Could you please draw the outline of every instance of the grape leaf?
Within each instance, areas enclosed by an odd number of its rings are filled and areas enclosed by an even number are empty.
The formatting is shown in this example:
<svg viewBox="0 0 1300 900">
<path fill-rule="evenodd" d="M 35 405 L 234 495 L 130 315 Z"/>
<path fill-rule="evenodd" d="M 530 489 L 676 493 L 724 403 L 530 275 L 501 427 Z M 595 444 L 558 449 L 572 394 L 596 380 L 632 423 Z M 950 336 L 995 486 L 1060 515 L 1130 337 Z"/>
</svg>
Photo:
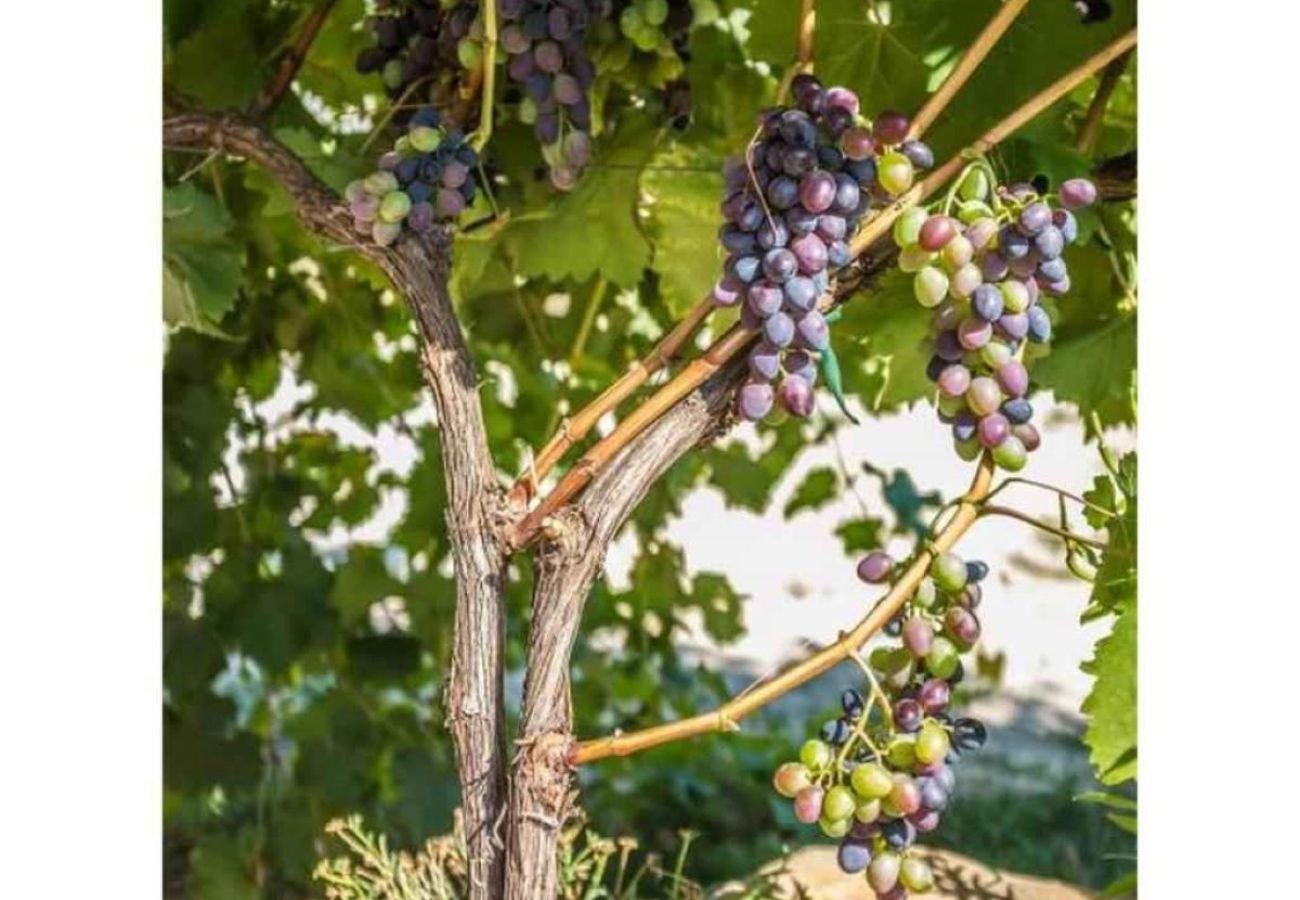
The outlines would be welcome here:
<svg viewBox="0 0 1300 900">
<path fill-rule="evenodd" d="M 1135 593 L 1130 600 L 1120 605 L 1111 633 L 1097 643 L 1093 658 L 1082 666 L 1084 671 L 1094 676 L 1094 684 L 1081 709 L 1088 721 L 1084 737 L 1094 769 L 1103 784 L 1115 785 L 1137 777 L 1137 610 Z"/>
<path fill-rule="evenodd" d="M 914 300 L 911 275 L 893 269 L 880 278 L 876 286 L 846 304 L 844 318 L 835 326 L 837 345 L 843 364 L 846 391 L 857 394 L 868 409 L 876 411 L 914 403 L 932 390 L 924 372 L 930 356 L 928 338 L 929 316 Z"/>
<path fill-rule="evenodd" d="M 526 220 L 518 218 L 502 231 L 502 238 L 513 257 L 520 275 L 544 277 L 554 281 L 569 279 L 584 281 L 599 273 L 618 286 L 635 286 L 651 259 L 651 248 L 638 219 L 639 181 L 641 172 L 656 148 L 656 137 L 649 123 L 640 119 L 622 125 L 612 140 L 597 147 L 600 165 L 587 171 L 578 185 L 543 214 Z"/>
<path fill-rule="evenodd" d="M 835 529 L 835 533 L 840 539 L 847 554 L 852 554 L 877 548 L 881 545 L 884 522 L 878 519 L 869 518 L 844 522 Z"/>
<path fill-rule="evenodd" d="M 244 252 L 230 241 L 231 216 L 215 199 L 200 190 L 190 181 L 164 189 L 163 230 L 163 246 L 166 271 L 164 277 L 164 318 L 170 324 L 195 325 L 201 316 L 215 324 L 235 305 L 244 263 Z"/>
<path fill-rule="evenodd" d="M 658 273 L 660 294 L 673 315 L 680 316 L 704 296 L 720 275 L 721 257 L 717 240 L 719 194 L 721 187 L 720 172 L 686 170 L 681 167 L 702 167 L 711 157 L 693 153 L 679 145 L 655 157 L 642 179 L 648 207 L 647 231 L 653 246 L 652 268 Z"/>
</svg>

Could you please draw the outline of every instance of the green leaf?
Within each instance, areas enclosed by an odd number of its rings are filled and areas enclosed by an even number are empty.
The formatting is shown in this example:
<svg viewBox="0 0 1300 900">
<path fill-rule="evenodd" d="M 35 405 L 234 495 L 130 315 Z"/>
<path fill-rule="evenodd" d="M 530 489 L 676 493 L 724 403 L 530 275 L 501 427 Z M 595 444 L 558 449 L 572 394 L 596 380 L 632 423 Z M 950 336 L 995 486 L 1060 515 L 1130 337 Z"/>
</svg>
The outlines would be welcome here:
<svg viewBox="0 0 1300 900">
<path fill-rule="evenodd" d="M 680 170 L 685 166 L 700 166 L 711 157 L 693 153 L 678 144 L 669 151 L 656 156 L 642 179 L 648 211 L 646 228 L 653 245 L 652 269 L 659 275 L 659 292 L 673 315 L 679 317 L 703 297 L 720 276 L 722 260 L 717 239 L 719 194 L 721 187 L 720 171 Z"/>
<path fill-rule="evenodd" d="M 878 548 L 882 545 L 882 532 L 885 524 L 881 519 L 867 518 L 843 523 L 836 528 L 835 533 L 841 540 L 846 554 L 854 554 Z"/>
<path fill-rule="evenodd" d="M 625 287 L 635 286 L 651 259 L 651 248 L 638 219 L 639 183 L 642 170 L 655 151 L 656 137 L 649 123 L 641 118 L 622 125 L 612 140 L 597 147 L 598 166 L 587 171 L 577 186 L 553 204 L 549 211 L 528 219 L 516 219 L 503 230 L 502 238 L 522 275 L 560 281 L 566 279 L 584 281 L 599 273 L 613 283 Z"/>
<path fill-rule="evenodd" d="M 1098 642 L 1092 660 L 1084 664 L 1084 670 L 1095 677 L 1093 688 L 1083 703 L 1082 710 L 1088 721 L 1084 739 L 1089 748 L 1091 762 L 1102 784 L 1113 785 L 1133 779 L 1137 773 L 1137 611 L 1135 602 L 1130 602 L 1122 608 L 1114 622 L 1111 633 Z"/>
<path fill-rule="evenodd" d="M 236 302 L 245 254 L 230 240 L 231 216 L 215 199 L 199 190 L 191 181 L 164 189 L 163 234 L 164 264 L 164 318 L 168 323 L 201 327 L 203 320 L 218 323 Z"/>
<path fill-rule="evenodd" d="M 400 594 L 404 586 L 390 575 L 383 560 L 383 551 L 377 547 L 353 546 L 349 551 L 347 563 L 337 572 L 330 595 L 330 602 L 340 613 L 344 626 L 353 626 L 363 621 L 371 605 L 391 595 Z"/>
<path fill-rule="evenodd" d="M 784 507 L 783 516 L 788 519 L 801 510 L 819 508 L 837 496 L 838 476 L 834 470 L 828 467 L 818 467 L 809 472 Z"/>
<path fill-rule="evenodd" d="M 929 314 L 915 302 L 911 275 L 891 268 L 872 289 L 847 303 L 843 320 L 835 328 L 847 389 L 858 396 L 868 410 L 879 411 L 913 403 L 929 394 L 933 388 L 924 374 L 930 355 L 928 339 Z"/>
<path fill-rule="evenodd" d="M 1138 808 L 1138 804 L 1134 799 L 1120 794 L 1101 791 L 1090 791 L 1076 796 L 1076 801 L 1094 804 L 1125 812 L 1135 812 Z"/>
</svg>

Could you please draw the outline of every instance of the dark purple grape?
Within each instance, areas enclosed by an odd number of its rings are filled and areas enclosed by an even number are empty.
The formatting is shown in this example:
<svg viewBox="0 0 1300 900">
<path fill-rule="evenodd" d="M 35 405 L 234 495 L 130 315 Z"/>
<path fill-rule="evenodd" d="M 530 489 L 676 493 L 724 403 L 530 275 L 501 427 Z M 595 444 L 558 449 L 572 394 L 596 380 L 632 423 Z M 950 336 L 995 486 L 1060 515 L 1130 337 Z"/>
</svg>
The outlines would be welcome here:
<svg viewBox="0 0 1300 900">
<path fill-rule="evenodd" d="M 935 157 L 933 151 L 927 144 L 918 140 L 907 140 L 902 143 L 900 150 L 912 163 L 917 170 L 929 170 L 935 165 Z"/>
<path fill-rule="evenodd" d="M 983 747 L 987 740 L 987 730 L 983 724 L 974 718 L 960 718 L 953 723 L 953 744 L 961 750 L 975 750 Z"/>
<path fill-rule="evenodd" d="M 1052 329 L 1051 321 L 1045 309 L 1036 305 L 1030 307 L 1025 313 L 1027 320 L 1027 335 L 1030 340 L 1036 343 L 1044 343 L 1050 340 Z"/>
<path fill-rule="evenodd" d="M 909 698 L 903 698 L 896 703 L 893 710 L 894 723 L 897 729 L 905 733 L 913 733 L 919 730 L 924 719 L 924 710 L 917 700 Z"/>
<path fill-rule="evenodd" d="M 864 699 L 861 693 L 855 689 L 846 689 L 841 696 L 841 706 L 845 714 L 852 719 L 858 718 L 862 713 L 864 709 Z"/>
</svg>

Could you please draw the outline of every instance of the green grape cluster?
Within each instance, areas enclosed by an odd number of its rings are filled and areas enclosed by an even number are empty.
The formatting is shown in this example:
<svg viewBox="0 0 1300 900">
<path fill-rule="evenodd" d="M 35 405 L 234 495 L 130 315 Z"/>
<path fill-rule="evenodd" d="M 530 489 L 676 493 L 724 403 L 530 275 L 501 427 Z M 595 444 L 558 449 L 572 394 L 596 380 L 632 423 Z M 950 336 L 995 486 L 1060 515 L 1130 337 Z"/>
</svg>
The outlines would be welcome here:
<svg viewBox="0 0 1300 900">
<path fill-rule="evenodd" d="M 884 631 L 892 640 L 873 649 L 863 667 L 868 681 L 863 689 L 849 688 L 841 695 L 841 715 L 824 723 L 819 736 L 804 743 L 797 760 L 784 763 L 776 770 L 773 781 L 776 792 L 791 800 L 795 818 L 840 841 L 836 859 L 844 873 L 863 875 L 880 900 L 898 900 L 933 890 L 934 876 L 928 863 L 916 852 L 917 836 L 936 830 L 957 786 L 955 768 L 963 753 L 979 749 L 987 739 L 986 727 L 976 719 L 949 714 L 955 688 L 965 678 L 961 656 L 978 642 L 981 627 L 974 613 L 982 598 L 980 583 L 988 574 L 988 565 L 948 553 L 936 557 L 898 615 L 892 618 Z M 888 584 L 898 568 L 892 558 L 877 549 L 858 563 L 858 577 L 870 584 Z"/>
</svg>

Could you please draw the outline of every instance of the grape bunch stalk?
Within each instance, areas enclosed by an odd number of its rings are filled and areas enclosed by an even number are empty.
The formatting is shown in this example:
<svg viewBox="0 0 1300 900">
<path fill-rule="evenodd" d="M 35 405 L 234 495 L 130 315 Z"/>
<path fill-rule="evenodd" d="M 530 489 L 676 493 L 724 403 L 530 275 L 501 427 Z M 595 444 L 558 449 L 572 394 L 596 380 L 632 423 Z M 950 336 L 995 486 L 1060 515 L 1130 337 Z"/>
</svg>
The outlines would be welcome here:
<svg viewBox="0 0 1300 900">
<path fill-rule="evenodd" d="M 741 322 L 762 335 L 749 354 L 750 377 L 738 392 L 737 408 L 742 419 L 760 421 L 777 407 L 793 416 L 808 417 L 814 407 L 813 388 L 819 362 L 828 359 L 830 338 L 827 318 L 816 307 L 830 284 L 830 273 L 851 262 L 849 242 L 874 199 L 886 201 L 911 188 L 916 170 L 933 166 L 933 152 L 920 141 L 906 140 L 911 122 L 902 114 L 886 112 L 869 121 L 860 114 L 858 95 L 845 87 L 825 87 L 813 76 L 802 73 L 791 82 L 794 105 L 769 109 L 760 114 L 758 130 L 743 159 L 731 159 L 726 166 L 720 242 L 728 254 L 722 278 L 713 286 L 712 299 L 719 306 L 740 305 Z"/>
<path fill-rule="evenodd" d="M 380 157 L 376 171 L 347 185 L 345 193 L 356 231 L 382 246 L 391 245 L 400 235 L 404 226 L 417 234 L 427 233 L 437 221 L 455 219 L 476 197 L 475 171 L 479 166 L 479 155 L 458 130 L 441 128 L 441 115 L 432 107 L 422 107 L 411 116 L 404 135 L 398 138 L 393 149 Z"/>
<path fill-rule="evenodd" d="M 938 555 L 902 610 L 886 625 L 885 634 L 899 642 L 878 645 L 862 665 L 868 682 L 864 690 L 846 689 L 841 698 L 841 715 L 824 723 L 819 736 L 802 745 L 798 760 L 784 763 L 774 773 L 774 789 L 792 802 L 795 818 L 806 824 L 818 824 L 824 834 L 840 841 L 836 859 L 847 874 L 863 873 L 879 900 L 897 900 L 931 891 L 935 881 L 930 865 L 914 850 L 919 835 L 936 831 L 956 789 L 956 767 L 964 754 L 981 748 L 987 740 L 987 728 L 977 719 L 952 715 L 953 693 L 965 676 L 961 656 L 979 640 L 981 627 L 974 611 L 980 604 L 988 565 L 949 553 Z M 858 577 L 870 584 L 888 584 L 898 567 L 890 556 L 879 550 L 867 554 L 858 564 Z"/>
<path fill-rule="evenodd" d="M 937 212 L 914 206 L 900 214 L 892 233 L 900 249 L 899 269 L 913 274 L 913 292 L 920 305 L 932 311 L 930 325 L 931 356 L 926 374 L 936 385 L 936 406 L 940 420 L 951 427 L 957 454 L 969 462 L 988 449 L 996 465 L 1010 472 L 1019 471 L 1041 443 L 1041 435 L 1032 422 L 1033 408 L 1027 398 L 1031 385 L 1024 358 L 1027 343 L 1047 344 L 1051 339 L 1052 321 L 1041 301 L 1044 294 L 1065 295 L 1071 286 L 1063 251 L 1078 238 L 1078 223 L 1072 211 L 1096 201 L 1096 186 L 1082 178 L 1063 182 L 1055 197 L 1042 195 L 1030 184 L 995 186 L 991 168 L 982 159 L 969 165 Z"/>
<path fill-rule="evenodd" d="M 520 103 L 520 119 L 532 125 L 548 165 L 551 185 L 560 190 L 570 190 L 589 161 L 592 121 L 589 91 L 597 73 L 584 43 L 588 26 L 600 14 L 599 3 L 586 0 L 499 0 L 498 8 L 502 22 L 498 42 L 507 55 L 507 72 L 511 81 L 521 86 L 523 97 Z"/>
</svg>

